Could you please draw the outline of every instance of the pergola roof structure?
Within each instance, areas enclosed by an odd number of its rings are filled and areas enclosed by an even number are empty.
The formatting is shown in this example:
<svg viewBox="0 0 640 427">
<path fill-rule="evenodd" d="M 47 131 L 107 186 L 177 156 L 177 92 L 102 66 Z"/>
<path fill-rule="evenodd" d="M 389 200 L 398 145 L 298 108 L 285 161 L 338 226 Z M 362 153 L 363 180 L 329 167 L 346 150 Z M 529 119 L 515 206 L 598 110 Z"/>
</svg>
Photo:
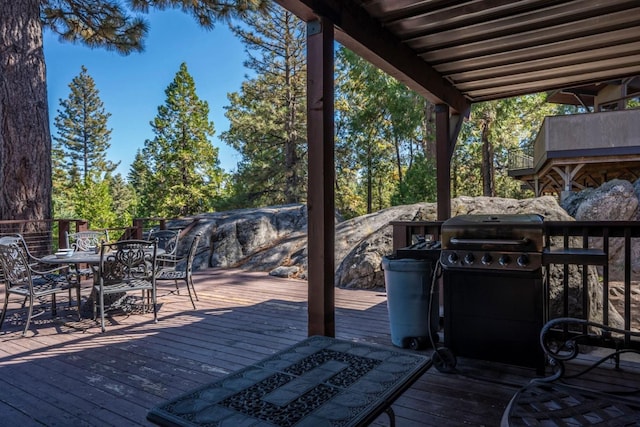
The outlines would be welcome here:
<svg viewBox="0 0 640 427">
<path fill-rule="evenodd" d="M 333 336 L 335 332 L 334 294 L 335 260 L 334 188 L 333 81 L 333 42 L 337 41 L 422 95 L 436 105 L 437 215 L 442 221 L 450 216 L 450 162 L 462 119 L 469 114 L 471 103 L 575 87 L 584 87 L 640 75 L 640 0 L 467 0 L 275 0 L 308 24 L 307 39 L 307 130 L 309 174 L 308 188 L 309 333 Z"/>
<path fill-rule="evenodd" d="M 336 28 L 335 39 L 343 45 L 403 82 L 436 104 L 445 103 L 458 112 L 463 112 L 467 103 L 496 99 L 615 80 L 640 74 L 640 3 L 636 0 L 576 0 L 572 1 L 544 0 L 476 0 L 468 1 L 446 0 L 277 0 L 280 4 L 308 22 L 323 16 L 334 22 Z"/>
</svg>

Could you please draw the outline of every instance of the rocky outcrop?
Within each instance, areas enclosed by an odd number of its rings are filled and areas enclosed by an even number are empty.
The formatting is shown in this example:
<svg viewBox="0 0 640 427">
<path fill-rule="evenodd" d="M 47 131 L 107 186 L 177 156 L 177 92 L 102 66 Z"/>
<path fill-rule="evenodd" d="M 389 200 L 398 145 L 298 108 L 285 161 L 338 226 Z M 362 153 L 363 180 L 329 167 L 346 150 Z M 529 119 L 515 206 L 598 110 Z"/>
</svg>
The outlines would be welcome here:
<svg viewBox="0 0 640 427">
<path fill-rule="evenodd" d="M 348 288 L 384 288 L 384 279 L 380 264 L 383 256 L 392 254 L 392 228 L 387 221 L 378 221 L 373 213 L 369 219 L 370 234 L 365 236 L 342 258 L 337 257 L 336 286 Z M 560 208 L 554 198 L 547 196 L 538 198 L 521 200 L 484 197 L 461 197 L 452 200 L 452 216 L 468 214 L 507 213 L 513 214 L 528 213 L 538 213 L 549 219 L 556 220 L 566 220 L 571 218 Z M 407 220 L 436 221 L 436 206 L 433 202 L 396 207 L 392 213 L 401 214 L 392 220 Z M 342 231 L 348 230 L 352 227 L 343 227 Z M 340 230 L 335 231 L 339 236 Z"/>
<path fill-rule="evenodd" d="M 588 189 L 574 193 L 565 198 L 561 203 L 562 208 L 566 210 L 569 215 L 579 221 L 595 220 L 602 221 L 625 220 L 636 220 L 638 213 L 638 190 L 630 182 L 623 180 L 614 180 L 604 183 L 600 188 Z"/>
<path fill-rule="evenodd" d="M 197 215 L 198 224 L 192 232 L 203 231 L 203 245 L 209 245 L 210 251 L 207 266 L 216 267 L 236 267 L 256 271 L 268 271 L 275 275 L 306 278 L 307 272 L 307 215 L 305 205 L 286 205 L 254 209 L 246 209 Z M 436 205 L 432 203 L 419 203 L 388 208 L 375 213 L 336 223 L 335 243 L 336 287 L 373 289 L 385 287 L 380 265 L 382 257 L 392 253 L 392 232 L 391 221 L 410 221 L 414 220 L 431 221 L 436 220 Z M 483 197 L 462 197 L 452 200 L 452 215 L 492 213 L 538 213 L 551 220 L 564 220 L 571 219 L 552 197 L 545 197 L 521 200 Z M 184 228 L 193 218 L 180 220 L 186 224 L 172 222 L 168 226 Z M 199 258 L 198 267 L 204 267 L 203 259 Z"/>
<path fill-rule="evenodd" d="M 297 204 L 253 209 L 245 209 L 199 215 L 195 229 L 203 232 L 203 244 L 210 250 L 200 251 L 195 268 L 212 267 L 236 267 L 256 271 L 264 271 L 277 276 L 307 278 L 307 214 L 305 205 Z M 436 206 L 433 202 L 393 207 L 342 222 L 336 216 L 335 251 L 335 285 L 342 288 L 383 289 L 385 284 L 381 263 L 383 257 L 392 253 L 392 221 L 432 221 L 436 219 Z M 565 200 L 566 209 L 574 213 L 578 219 L 610 220 L 612 215 L 622 215 L 624 219 L 636 219 L 639 189 L 623 181 L 614 181 L 601 188 L 573 195 Z M 460 197 L 452 200 L 452 215 L 501 213 L 512 214 L 540 214 L 547 220 L 574 220 L 552 197 L 546 196 L 523 200 L 483 197 Z M 547 271 L 550 280 L 550 313 L 560 312 L 564 270 L 555 265 Z M 587 292 L 594 303 L 590 308 L 590 319 L 599 320 L 602 312 L 602 291 L 595 268 L 590 268 Z M 582 275 L 579 266 L 571 266 L 569 271 L 570 305 L 580 307 L 582 299 Z M 169 227 L 179 227 L 181 224 L 171 223 Z M 181 220 L 187 224 L 193 218 Z"/>
<path fill-rule="evenodd" d="M 181 241 L 178 253 L 183 255 L 188 249 L 188 243 L 196 232 L 201 232 L 202 236 L 193 269 L 200 269 L 210 267 L 234 267 L 243 266 L 249 269 L 266 271 L 288 263 L 284 257 L 275 255 L 270 259 L 265 256 L 261 260 L 264 264 L 258 267 L 252 257 L 280 246 L 279 254 L 286 256 L 297 249 L 287 244 L 288 241 L 300 243 L 303 236 L 306 240 L 306 229 L 307 225 L 306 206 L 298 205 L 277 206 L 252 209 L 244 209 L 200 214 L 196 216 L 169 221 L 167 225 L 169 228 L 190 229 L 189 233 Z"/>
<path fill-rule="evenodd" d="M 573 217 L 579 221 L 637 221 L 639 214 L 640 180 L 633 184 L 624 180 L 612 180 L 595 189 L 588 189 L 572 194 L 562 201 L 561 206 Z M 614 281 L 624 280 L 624 242 L 622 238 L 611 238 L 609 242 L 609 280 Z M 631 260 L 640 260 L 640 244 L 634 240 L 631 245 Z M 640 274 L 640 263 L 636 262 L 632 266 L 632 275 Z M 591 247 L 602 247 L 602 239 L 593 239 L 590 243 Z"/>
</svg>

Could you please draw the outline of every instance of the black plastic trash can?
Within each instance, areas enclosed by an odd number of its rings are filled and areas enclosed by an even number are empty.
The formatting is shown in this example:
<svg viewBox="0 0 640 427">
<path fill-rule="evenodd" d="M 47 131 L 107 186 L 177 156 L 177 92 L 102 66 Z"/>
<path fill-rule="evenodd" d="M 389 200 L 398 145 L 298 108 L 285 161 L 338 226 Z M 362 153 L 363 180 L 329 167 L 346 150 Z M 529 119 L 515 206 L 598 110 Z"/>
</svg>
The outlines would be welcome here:
<svg viewBox="0 0 640 427">
<path fill-rule="evenodd" d="M 392 344 L 398 347 L 417 349 L 425 347 L 431 344 L 429 337 L 429 328 L 434 343 L 438 342 L 439 314 L 439 298 L 438 283 L 432 284 L 436 260 L 430 259 L 399 258 L 395 256 L 382 258 L 387 298 L 387 302 Z"/>
</svg>

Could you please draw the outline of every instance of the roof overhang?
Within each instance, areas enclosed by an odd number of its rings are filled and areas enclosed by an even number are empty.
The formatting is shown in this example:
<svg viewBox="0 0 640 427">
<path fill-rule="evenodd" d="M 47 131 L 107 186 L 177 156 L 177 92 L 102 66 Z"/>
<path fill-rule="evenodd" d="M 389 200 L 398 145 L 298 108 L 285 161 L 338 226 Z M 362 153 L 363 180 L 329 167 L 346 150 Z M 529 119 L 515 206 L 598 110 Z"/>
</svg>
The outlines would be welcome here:
<svg viewBox="0 0 640 427">
<path fill-rule="evenodd" d="M 586 87 L 594 84 L 640 75 L 640 2 L 636 0 L 578 0 L 570 1 L 536 0 L 486 0 L 466 1 L 444 0 L 276 0 L 283 6 L 307 22 L 325 17 L 335 24 L 337 41 L 435 103 L 445 103 L 458 112 L 466 111 L 470 103 L 574 87 Z"/>
</svg>

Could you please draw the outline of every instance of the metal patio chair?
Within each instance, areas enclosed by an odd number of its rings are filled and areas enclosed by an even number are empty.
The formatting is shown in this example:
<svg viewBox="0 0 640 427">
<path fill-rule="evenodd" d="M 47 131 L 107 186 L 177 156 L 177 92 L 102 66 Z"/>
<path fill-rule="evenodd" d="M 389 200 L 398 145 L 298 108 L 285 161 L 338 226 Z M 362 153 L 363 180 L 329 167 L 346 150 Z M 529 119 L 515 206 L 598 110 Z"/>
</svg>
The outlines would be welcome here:
<svg viewBox="0 0 640 427">
<path fill-rule="evenodd" d="M 65 232 L 66 247 L 81 252 L 95 252 L 100 246 L 102 244 L 109 241 L 108 230 L 86 230 L 73 233 Z M 75 265 L 75 269 L 78 275 L 87 278 L 93 277 L 94 273 L 94 269 L 90 266 L 84 267 L 80 267 L 80 265 Z"/>
<path fill-rule="evenodd" d="M 77 251 L 93 251 L 103 243 L 109 241 L 108 230 L 86 230 L 84 231 L 80 231 L 73 233 L 65 232 L 66 248 L 71 248 Z"/>
<path fill-rule="evenodd" d="M 501 422 L 501 427 L 540 426 L 550 426 L 563 427 L 588 425 L 609 426 L 637 426 L 640 419 L 640 391 L 635 384 L 626 386 L 615 381 L 614 372 L 623 377 L 625 371 L 623 355 L 637 358 L 640 353 L 639 345 L 640 332 L 629 329 L 621 329 L 579 318 L 566 317 L 549 320 L 540 331 L 540 343 L 554 372 L 546 377 L 534 378 L 515 393 L 505 409 Z M 580 355 L 583 348 L 597 348 L 601 349 L 590 363 L 576 363 L 572 369 L 567 369 L 569 363 Z M 611 369 L 609 381 L 604 387 L 600 382 L 590 382 L 588 377 L 601 375 Z"/>
<path fill-rule="evenodd" d="M 100 251 L 100 261 L 94 286 L 95 296 L 94 300 L 93 317 L 97 319 L 97 311 L 99 307 L 101 330 L 105 333 L 105 295 L 114 294 L 123 294 L 130 291 L 142 291 L 142 300 L 143 314 L 145 310 L 145 290 L 151 294 L 151 303 L 153 307 L 154 322 L 157 322 L 156 289 L 155 273 L 157 268 L 157 242 L 142 240 L 122 240 L 114 243 L 107 243 L 102 245 Z"/>
<path fill-rule="evenodd" d="M 2 312 L 0 316 L 0 329 L 5 319 L 8 306 L 8 300 L 11 295 L 17 295 L 24 298 L 22 306 L 29 302 L 26 322 L 22 335 L 26 336 L 33 313 L 33 308 L 36 298 L 51 295 L 53 317 L 57 314 L 56 305 L 56 294 L 76 289 L 78 316 L 80 320 L 80 286 L 76 276 L 67 274 L 67 266 L 52 268 L 45 270 L 36 270 L 31 264 L 27 253 L 20 238 L 10 238 L 4 237 L 0 242 L 0 263 L 5 283 L 5 299 Z"/>
<path fill-rule="evenodd" d="M 194 298 L 197 302 L 198 299 L 193 282 L 192 275 L 193 264 L 202 233 L 198 231 L 195 235 L 190 246 L 188 254 L 184 257 L 171 260 L 164 260 L 159 269 L 156 275 L 156 281 L 174 281 L 179 294 L 178 280 L 185 282 L 193 308 L 196 309 Z"/>
<path fill-rule="evenodd" d="M 42 269 L 46 270 L 50 267 L 47 263 L 43 263 L 40 258 L 32 254 L 26 241 L 23 235 L 19 233 L 13 234 L 8 234 L 0 238 L 0 244 L 7 244 L 15 242 L 19 244 L 23 250 L 25 254 L 27 261 L 32 268 L 38 269 Z"/>
<path fill-rule="evenodd" d="M 158 248 L 164 250 L 164 253 L 158 255 L 158 262 L 161 266 L 165 261 L 172 263 L 176 260 L 181 230 L 177 229 L 178 230 L 151 230 L 147 239 L 151 241 L 156 240 L 158 244 Z"/>
</svg>

